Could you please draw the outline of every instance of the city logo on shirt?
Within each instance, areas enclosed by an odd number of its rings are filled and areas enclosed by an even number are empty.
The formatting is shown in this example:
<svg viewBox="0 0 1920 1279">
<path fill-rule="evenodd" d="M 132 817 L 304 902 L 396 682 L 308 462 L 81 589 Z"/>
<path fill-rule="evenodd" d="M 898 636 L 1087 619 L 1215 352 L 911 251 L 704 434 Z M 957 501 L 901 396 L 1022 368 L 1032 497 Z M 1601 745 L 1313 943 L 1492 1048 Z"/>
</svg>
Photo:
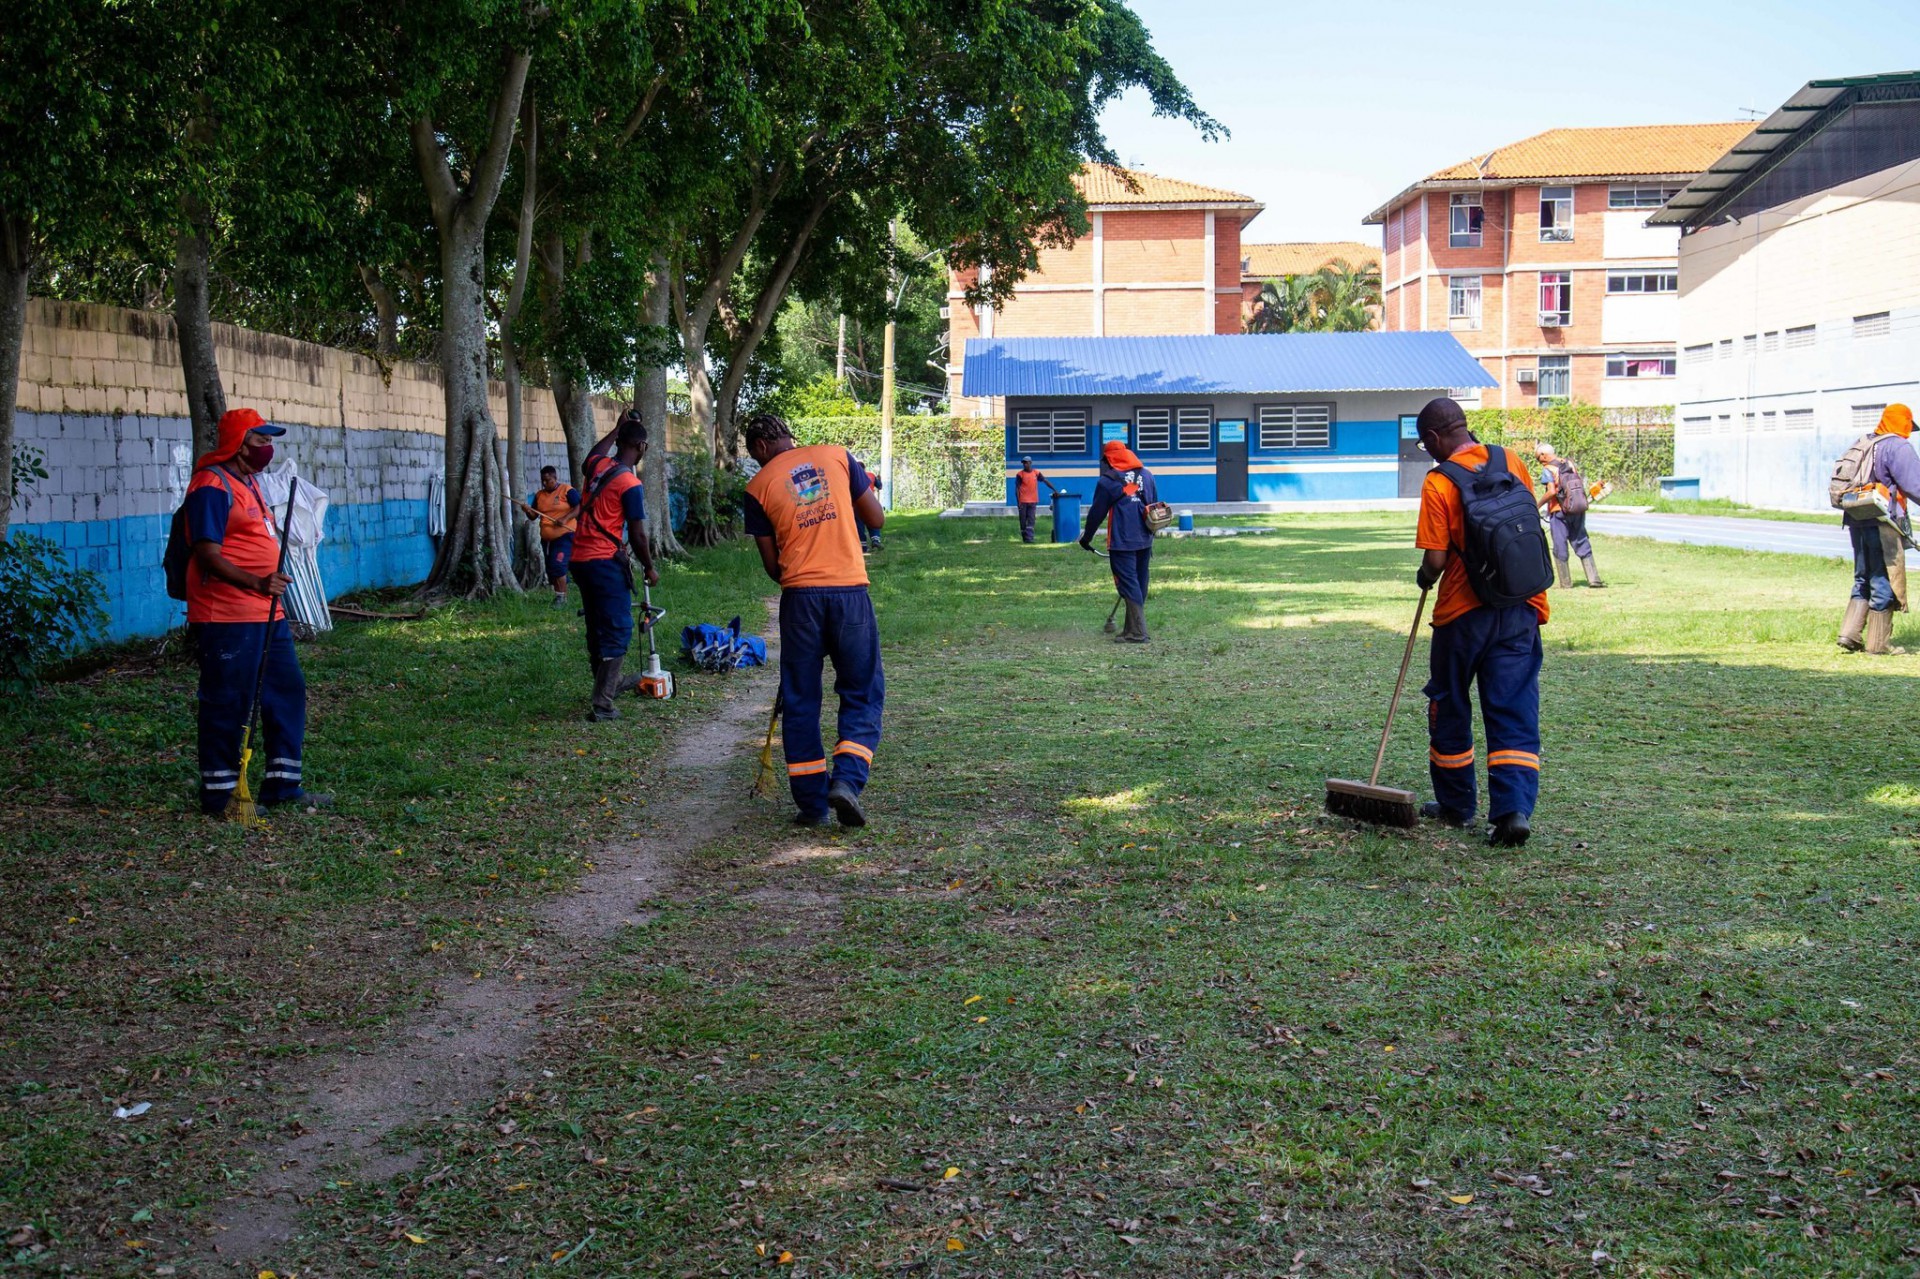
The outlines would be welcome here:
<svg viewBox="0 0 1920 1279">
<path fill-rule="evenodd" d="M 805 506 L 824 500 L 828 496 L 827 475 L 812 463 L 804 463 L 792 469 L 789 475 L 789 483 L 798 504 Z"/>
</svg>

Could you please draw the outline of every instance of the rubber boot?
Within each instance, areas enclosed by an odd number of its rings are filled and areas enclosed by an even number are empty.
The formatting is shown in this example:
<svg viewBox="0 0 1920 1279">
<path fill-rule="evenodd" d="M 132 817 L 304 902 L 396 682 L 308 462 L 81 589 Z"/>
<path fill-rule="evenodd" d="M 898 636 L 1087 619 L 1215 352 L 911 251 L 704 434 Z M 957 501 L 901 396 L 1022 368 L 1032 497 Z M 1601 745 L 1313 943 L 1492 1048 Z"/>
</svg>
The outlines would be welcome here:
<svg viewBox="0 0 1920 1279">
<path fill-rule="evenodd" d="M 594 664 L 594 687 L 587 719 L 591 722 L 601 722 L 619 719 L 620 713 L 614 703 L 615 689 L 622 659 L 597 659 Z"/>
<path fill-rule="evenodd" d="M 1864 648 L 1862 635 L 1868 616 L 1868 601 L 1861 599 L 1849 599 L 1837 640 L 1838 647 L 1845 652 L 1858 653 Z"/>
<path fill-rule="evenodd" d="M 616 696 L 632 692 L 641 682 L 643 675 L 639 674 L 621 675 L 621 669 L 625 658 L 610 659 L 613 663 L 613 674 L 614 678 L 613 691 Z"/>
<path fill-rule="evenodd" d="M 1593 556 L 1591 554 L 1580 557 L 1585 574 L 1587 586 L 1595 589 L 1604 588 L 1606 584 L 1600 579 Z"/>
<path fill-rule="evenodd" d="M 1891 645 L 1892 614 L 1891 610 L 1884 611 L 1870 610 L 1867 617 L 1865 636 L 1865 652 L 1870 655 L 1903 655 L 1907 650 Z"/>
<path fill-rule="evenodd" d="M 1149 642 L 1144 619 L 1144 609 L 1142 605 L 1130 600 L 1124 601 L 1125 625 L 1120 635 L 1116 637 L 1116 642 L 1143 644 Z"/>
<path fill-rule="evenodd" d="M 1558 586 L 1562 589 L 1570 589 L 1572 585 L 1568 560 L 1563 558 L 1556 561 L 1558 580 Z"/>
</svg>

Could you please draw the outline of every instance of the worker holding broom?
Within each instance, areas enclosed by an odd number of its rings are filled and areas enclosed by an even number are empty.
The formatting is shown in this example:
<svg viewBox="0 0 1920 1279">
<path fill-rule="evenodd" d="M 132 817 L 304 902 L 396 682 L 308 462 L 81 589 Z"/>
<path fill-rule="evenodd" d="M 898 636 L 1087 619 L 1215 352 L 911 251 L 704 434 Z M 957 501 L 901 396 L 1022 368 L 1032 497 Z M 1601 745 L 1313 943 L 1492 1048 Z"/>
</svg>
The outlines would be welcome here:
<svg viewBox="0 0 1920 1279">
<path fill-rule="evenodd" d="M 1460 485 L 1446 472 L 1458 467 L 1465 473 L 1495 472 L 1489 448 L 1473 438 L 1461 407 L 1443 396 L 1428 403 L 1415 420 L 1422 448 L 1440 465 L 1427 474 L 1422 489 L 1415 545 L 1425 553 L 1416 579 L 1423 591 L 1438 583 L 1430 651 L 1430 679 L 1424 691 L 1429 700 L 1430 772 L 1436 799 L 1422 806 L 1421 815 L 1460 828 L 1472 823 L 1477 809 L 1471 690 L 1477 683 L 1488 747 L 1489 842 L 1512 847 L 1527 842 L 1540 778 L 1539 679 L 1543 652 L 1539 629 L 1548 619 L 1544 537 L 1538 542 L 1540 593 L 1500 608 L 1483 604 L 1469 576 L 1468 517 Z M 1538 504 L 1527 463 L 1516 451 L 1502 448 L 1500 462 Z M 1540 539 L 1537 523 L 1526 518 L 1524 531 Z"/>
<path fill-rule="evenodd" d="M 866 470 L 848 450 L 835 446 L 797 447 L 785 420 L 769 412 L 750 417 L 743 432 L 748 451 L 761 468 L 746 487 L 744 528 L 755 538 L 766 574 L 782 586 L 779 609 L 781 643 L 779 709 L 784 718 L 782 741 L 798 826 L 823 826 L 832 812 L 843 826 L 858 827 L 866 824 L 862 796 L 880 738 L 885 686 L 877 626 L 855 520 L 878 532 L 886 517 Z M 834 665 L 838 737 L 829 766 L 820 731 L 825 661 Z"/>
<path fill-rule="evenodd" d="M 577 527 L 576 518 L 581 500 L 578 490 L 560 483 L 556 466 L 548 465 L 541 469 L 541 487 L 521 508 L 531 520 L 539 520 L 544 553 L 546 576 L 554 592 L 553 607 L 561 607 L 566 600 L 568 575 Z"/>
<path fill-rule="evenodd" d="M 584 469 L 587 486 L 580 505 L 570 570 L 579 587 L 586 624 L 586 644 L 594 679 L 587 720 L 597 722 L 619 719 L 615 696 L 638 685 L 641 676 L 621 677 L 621 668 L 632 639 L 634 578 L 626 547 L 639 559 L 647 586 L 657 585 L 659 580 L 645 526 L 644 490 L 637 472 L 648 449 L 649 433 L 638 410 L 630 410 L 618 421 L 615 431 L 590 450 Z"/>
<path fill-rule="evenodd" d="M 302 765 L 307 693 L 288 621 L 278 604 L 290 580 L 281 569 L 281 542 L 255 478 L 273 459 L 274 441 L 286 428 L 265 422 L 255 410 L 240 408 L 227 411 L 219 420 L 215 447 L 197 459 L 183 508 L 190 553 L 185 576 L 188 626 L 199 664 L 198 705 L 199 796 L 202 813 L 217 818 L 239 815 L 233 799 L 243 787 L 241 771 L 256 695 L 262 720 L 266 768 L 257 803 L 263 808 L 328 806 L 332 797 L 303 790 Z"/>
</svg>

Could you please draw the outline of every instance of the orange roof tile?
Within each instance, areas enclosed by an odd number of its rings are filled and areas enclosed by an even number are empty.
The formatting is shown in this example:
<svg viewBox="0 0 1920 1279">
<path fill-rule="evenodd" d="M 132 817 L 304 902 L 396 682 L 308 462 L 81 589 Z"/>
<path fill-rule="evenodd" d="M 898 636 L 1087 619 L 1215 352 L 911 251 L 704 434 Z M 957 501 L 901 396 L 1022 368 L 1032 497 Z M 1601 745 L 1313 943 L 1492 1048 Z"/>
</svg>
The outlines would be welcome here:
<svg viewBox="0 0 1920 1279">
<path fill-rule="evenodd" d="M 1359 242 L 1285 242 L 1281 243 L 1246 243 L 1242 244 L 1243 280 L 1263 280 L 1316 272 L 1336 260 L 1342 260 L 1355 269 L 1379 269 L 1381 262 L 1380 247 Z"/>
<path fill-rule="evenodd" d="M 1517 180 L 1532 178 L 1565 178 L 1695 174 L 1701 172 L 1752 131 L 1752 121 L 1704 124 L 1552 129 L 1433 173 L 1426 181 Z"/>
<path fill-rule="evenodd" d="M 1139 170 L 1129 170 L 1100 165 L 1086 165 L 1075 178 L 1074 183 L 1089 206 L 1141 204 L 1213 204 L 1243 206 L 1258 210 L 1262 206 L 1249 195 L 1165 177 Z"/>
</svg>

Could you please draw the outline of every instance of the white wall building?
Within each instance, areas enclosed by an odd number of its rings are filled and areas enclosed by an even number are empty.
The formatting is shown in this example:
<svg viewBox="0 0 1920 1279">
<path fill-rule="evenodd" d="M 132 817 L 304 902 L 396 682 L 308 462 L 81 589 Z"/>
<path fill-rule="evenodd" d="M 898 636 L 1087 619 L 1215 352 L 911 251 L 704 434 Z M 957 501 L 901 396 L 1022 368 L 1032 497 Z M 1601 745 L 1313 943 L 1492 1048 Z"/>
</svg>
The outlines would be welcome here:
<svg viewBox="0 0 1920 1279">
<path fill-rule="evenodd" d="M 1811 82 L 1670 202 L 1651 222 L 1680 228 L 1678 322 L 1680 353 L 1675 474 L 1700 478 L 1702 495 L 1785 509 L 1828 510 L 1826 486 L 1835 458 L 1894 401 L 1920 406 L 1920 72 Z"/>
</svg>

